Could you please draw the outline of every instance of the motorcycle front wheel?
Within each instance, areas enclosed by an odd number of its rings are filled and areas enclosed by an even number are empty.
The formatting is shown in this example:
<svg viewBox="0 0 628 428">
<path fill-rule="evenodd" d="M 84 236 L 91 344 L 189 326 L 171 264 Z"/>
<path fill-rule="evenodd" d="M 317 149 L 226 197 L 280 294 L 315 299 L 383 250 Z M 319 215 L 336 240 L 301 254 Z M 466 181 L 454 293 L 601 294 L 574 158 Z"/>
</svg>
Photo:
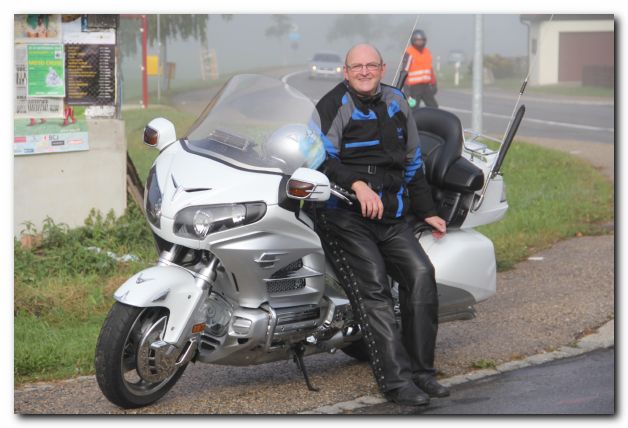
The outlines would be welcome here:
<svg viewBox="0 0 628 428">
<path fill-rule="evenodd" d="M 168 392 L 183 374 L 187 364 L 162 375 L 154 370 L 163 368 L 151 365 L 151 349 L 142 349 L 148 343 L 160 339 L 160 328 L 165 326 L 168 314 L 167 309 L 156 307 L 140 308 L 115 302 L 101 329 L 96 348 L 95 365 L 97 382 L 102 392 L 113 404 L 125 408 L 135 408 L 145 406 L 156 401 Z M 152 376 L 148 381 L 141 373 L 143 367 L 148 368 Z"/>
</svg>

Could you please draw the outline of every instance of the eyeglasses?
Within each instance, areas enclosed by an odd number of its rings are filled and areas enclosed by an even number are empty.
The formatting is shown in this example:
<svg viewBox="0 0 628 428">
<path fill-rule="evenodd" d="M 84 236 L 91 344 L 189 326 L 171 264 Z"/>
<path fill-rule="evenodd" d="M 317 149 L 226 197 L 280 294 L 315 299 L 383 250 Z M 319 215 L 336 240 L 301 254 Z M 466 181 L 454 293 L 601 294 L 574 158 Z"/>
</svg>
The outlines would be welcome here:
<svg viewBox="0 0 628 428">
<path fill-rule="evenodd" d="M 369 63 L 367 64 L 355 64 L 349 65 L 347 64 L 345 65 L 348 70 L 354 73 L 356 73 L 361 72 L 365 67 L 367 71 L 372 72 L 379 70 L 382 65 L 382 63 Z"/>
</svg>

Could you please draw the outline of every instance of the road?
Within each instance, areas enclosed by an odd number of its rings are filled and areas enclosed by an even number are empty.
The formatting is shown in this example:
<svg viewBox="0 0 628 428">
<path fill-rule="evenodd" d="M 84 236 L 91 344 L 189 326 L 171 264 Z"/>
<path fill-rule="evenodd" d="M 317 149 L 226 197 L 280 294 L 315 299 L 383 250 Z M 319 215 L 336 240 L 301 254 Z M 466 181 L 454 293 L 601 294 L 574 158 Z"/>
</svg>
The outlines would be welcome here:
<svg viewBox="0 0 628 428">
<path fill-rule="evenodd" d="M 444 414 L 453 415 L 476 414 L 588 414 L 602 415 L 615 414 L 614 348 L 608 348 L 587 353 L 576 357 L 559 360 L 542 365 L 525 368 L 453 387 L 450 397 L 442 399 L 433 399 L 429 405 L 424 407 L 411 407 L 401 406 L 391 403 L 385 403 L 353 410 L 352 414 Z"/>
<path fill-rule="evenodd" d="M 437 365 L 442 375 L 447 377 L 468 372 L 475 361 L 490 359 L 498 364 L 565 345 L 583 332 L 603 324 L 614 314 L 614 244 L 612 235 L 567 240 L 537 254 L 537 261 L 524 261 L 511 271 L 497 273 L 498 293 L 489 300 L 478 305 L 478 317 L 473 320 L 440 325 L 437 346 Z M 181 414 L 206 414 L 295 413 L 365 395 L 378 394 L 369 366 L 355 361 L 340 352 L 332 355 L 316 355 L 305 359 L 314 384 L 322 390 L 317 393 L 307 391 L 302 378 L 292 362 L 284 361 L 250 367 L 228 367 L 212 365 L 190 365 L 177 385 L 162 399 L 153 405 L 142 409 L 125 411 L 110 404 L 101 394 L 93 376 L 66 381 L 20 386 L 14 390 L 14 411 L 21 414 L 101 414 L 106 413 Z M 197 115 L 213 95 L 213 91 L 197 92 L 177 97 L 178 108 Z M 305 76 L 293 75 L 286 78 L 312 97 L 319 97 L 333 82 L 309 81 Z M 604 163 L 613 164 L 612 150 L 604 159 Z"/>
<path fill-rule="evenodd" d="M 614 140 L 614 104 L 598 101 L 585 101 L 579 98 L 553 97 L 526 94 L 522 98 L 522 103 L 526 105 L 526 116 L 517 135 L 524 136 L 584 141 L 612 144 Z M 487 89 L 484 94 L 483 113 L 484 132 L 489 134 L 503 135 L 514 107 L 518 94 Z M 467 90 L 443 90 L 437 92 L 437 100 L 441 108 L 450 111 L 460 117 L 464 128 L 471 128 L 471 92 Z M 306 72 L 293 72 L 284 79 L 316 102 L 339 81 L 308 78 Z"/>
</svg>

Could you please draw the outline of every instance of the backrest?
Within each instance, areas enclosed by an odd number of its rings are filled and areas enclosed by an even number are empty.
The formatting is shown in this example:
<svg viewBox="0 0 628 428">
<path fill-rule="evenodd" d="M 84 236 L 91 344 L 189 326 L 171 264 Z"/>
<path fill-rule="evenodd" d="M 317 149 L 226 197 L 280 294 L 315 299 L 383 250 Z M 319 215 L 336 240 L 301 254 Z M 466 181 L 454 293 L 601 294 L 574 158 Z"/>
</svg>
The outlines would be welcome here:
<svg viewBox="0 0 628 428">
<path fill-rule="evenodd" d="M 463 147 L 463 132 L 461 123 L 458 117 L 451 113 L 441 109 L 425 107 L 413 110 L 413 114 L 420 137 L 422 154 L 426 169 L 426 178 L 432 185 L 443 186 L 445 176 L 450 166 L 460 158 Z"/>
</svg>

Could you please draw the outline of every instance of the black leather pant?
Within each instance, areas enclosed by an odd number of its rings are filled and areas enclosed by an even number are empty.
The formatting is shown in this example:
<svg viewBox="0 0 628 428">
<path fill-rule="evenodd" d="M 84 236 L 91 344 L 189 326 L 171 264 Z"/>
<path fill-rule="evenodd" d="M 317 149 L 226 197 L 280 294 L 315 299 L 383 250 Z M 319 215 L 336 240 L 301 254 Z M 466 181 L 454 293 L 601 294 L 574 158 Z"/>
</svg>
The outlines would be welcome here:
<svg viewBox="0 0 628 428">
<path fill-rule="evenodd" d="M 403 219 L 391 224 L 387 224 L 363 218 L 359 213 L 346 209 L 325 209 L 324 213 L 333 235 L 343 250 L 349 265 L 357 279 L 358 288 L 374 340 L 382 358 L 385 389 L 390 390 L 405 386 L 420 374 L 435 374 L 434 363 L 435 345 L 438 326 L 438 298 L 433 265 L 415 237 L 409 224 Z M 387 274 L 398 282 L 402 327 L 401 332 L 397 329 L 393 308 L 393 302 Z"/>
</svg>

